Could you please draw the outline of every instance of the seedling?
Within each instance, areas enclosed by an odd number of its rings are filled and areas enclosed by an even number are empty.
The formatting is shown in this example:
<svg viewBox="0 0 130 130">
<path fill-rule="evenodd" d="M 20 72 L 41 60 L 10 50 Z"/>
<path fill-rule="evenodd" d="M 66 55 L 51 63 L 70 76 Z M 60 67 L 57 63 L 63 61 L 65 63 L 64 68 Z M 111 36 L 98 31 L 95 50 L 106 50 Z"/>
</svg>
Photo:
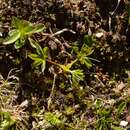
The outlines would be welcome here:
<svg viewBox="0 0 130 130">
<path fill-rule="evenodd" d="M 24 20 L 20 20 L 20 19 L 14 17 L 12 21 L 12 29 L 9 33 L 9 37 L 6 38 L 3 43 L 4 44 L 6 45 L 15 43 L 14 45 L 16 49 L 18 49 L 22 47 L 26 42 L 27 38 L 28 38 L 32 35 L 36 33 L 42 32 L 45 28 L 46 27 L 42 24 L 33 24 L 29 22 Z"/>
</svg>

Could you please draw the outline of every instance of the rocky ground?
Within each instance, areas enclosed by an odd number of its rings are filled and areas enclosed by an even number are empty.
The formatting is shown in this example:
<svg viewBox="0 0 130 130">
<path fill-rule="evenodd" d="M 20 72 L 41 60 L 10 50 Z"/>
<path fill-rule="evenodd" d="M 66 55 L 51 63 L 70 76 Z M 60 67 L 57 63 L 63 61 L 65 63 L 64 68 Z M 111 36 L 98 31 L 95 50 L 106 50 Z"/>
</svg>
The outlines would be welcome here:
<svg viewBox="0 0 130 130">
<path fill-rule="evenodd" d="M 3 130 L 70 130 L 128 130 L 130 122 L 130 52 L 130 10 L 129 1 L 125 0 L 22 0 L 0 0 L 0 129 Z M 30 37 L 34 39 L 39 43 L 42 48 L 48 47 L 48 52 L 46 62 L 46 67 L 43 74 L 38 67 L 34 68 L 32 65 L 33 61 L 27 55 L 36 51 L 31 47 L 28 40 L 26 40 L 26 45 L 16 50 L 13 44 L 7 45 L 3 44 L 10 31 L 13 30 L 12 21 L 14 17 L 36 24 L 43 23 L 46 29 L 41 33 L 36 33 Z M 58 66 L 62 65 L 67 65 L 72 62 L 73 64 L 71 72 L 76 69 L 81 70 L 79 76 L 79 83 L 73 86 L 73 77 L 70 75 L 68 70 L 65 72 L 63 66 L 60 69 Z M 90 57 L 83 65 L 81 59 L 76 61 L 80 55 Z M 84 45 L 88 45 L 85 49 Z"/>
</svg>

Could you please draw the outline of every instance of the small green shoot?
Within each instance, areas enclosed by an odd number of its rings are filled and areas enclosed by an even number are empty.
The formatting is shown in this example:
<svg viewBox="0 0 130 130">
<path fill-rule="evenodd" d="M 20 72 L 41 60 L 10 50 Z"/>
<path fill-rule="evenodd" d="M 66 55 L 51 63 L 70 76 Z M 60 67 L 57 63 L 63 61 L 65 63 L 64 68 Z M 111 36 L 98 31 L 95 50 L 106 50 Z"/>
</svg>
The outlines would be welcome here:
<svg viewBox="0 0 130 130">
<path fill-rule="evenodd" d="M 0 129 L 3 130 L 9 130 L 10 129 L 11 130 L 11 127 L 17 122 L 10 116 L 12 115 L 8 112 L 0 112 L 0 118 L 2 119 L 0 125 Z"/>
<path fill-rule="evenodd" d="M 41 69 L 43 73 L 46 67 L 46 60 L 48 56 L 47 50 L 49 49 L 46 47 L 45 47 L 42 49 L 40 45 L 38 43 L 34 45 L 36 45 L 36 52 L 38 53 L 30 54 L 29 56 L 33 61 L 34 59 L 33 66 L 34 67 L 42 66 L 41 67 Z"/>
<path fill-rule="evenodd" d="M 14 17 L 12 21 L 12 28 L 13 28 L 9 33 L 9 37 L 6 38 L 3 43 L 4 44 L 6 45 L 15 43 L 15 48 L 18 49 L 22 47 L 25 43 L 26 39 L 32 35 L 32 34 L 42 32 L 45 28 L 46 27 L 42 24 L 33 24 L 27 21 L 18 19 L 19 18 Z"/>
<path fill-rule="evenodd" d="M 46 112 L 44 115 L 45 120 L 49 123 L 54 126 L 58 126 L 58 125 L 62 124 L 62 122 L 59 118 L 59 116 L 50 112 Z"/>
<path fill-rule="evenodd" d="M 120 103 L 117 109 L 117 116 L 120 116 L 123 111 L 125 110 L 126 106 L 126 102 L 124 101 Z"/>
<path fill-rule="evenodd" d="M 83 81 L 84 77 L 83 70 L 79 69 L 73 70 L 71 70 L 72 65 L 77 61 L 77 59 L 75 60 L 70 63 L 66 65 L 58 65 L 62 68 L 63 72 L 65 72 L 70 73 L 72 77 L 72 82 L 75 87 L 79 82 L 79 81 Z"/>
<path fill-rule="evenodd" d="M 81 64 L 85 64 L 87 68 L 91 68 L 92 67 L 92 63 L 88 56 L 92 54 L 93 52 L 92 48 L 88 47 L 86 44 L 82 44 L 84 45 L 82 46 L 80 51 L 81 52 L 77 53 L 77 57 Z"/>
</svg>

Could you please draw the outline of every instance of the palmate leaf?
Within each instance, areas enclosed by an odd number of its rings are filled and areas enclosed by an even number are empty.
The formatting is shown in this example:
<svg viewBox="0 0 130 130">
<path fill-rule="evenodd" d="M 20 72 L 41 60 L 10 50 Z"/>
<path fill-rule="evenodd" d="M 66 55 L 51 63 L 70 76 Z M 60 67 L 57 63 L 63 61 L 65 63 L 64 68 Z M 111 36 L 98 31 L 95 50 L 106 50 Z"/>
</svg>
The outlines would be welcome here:
<svg viewBox="0 0 130 130">
<path fill-rule="evenodd" d="M 92 63 L 90 59 L 84 54 L 82 55 L 81 56 L 79 60 L 81 64 L 85 64 L 87 68 L 91 68 L 92 67 Z"/>
<path fill-rule="evenodd" d="M 84 59 L 84 64 L 85 64 L 87 68 L 91 68 L 92 67 L 92 63 L 90 59 L 87 57 Z"/>
<path fill-rule="evenodd" d="M 90 59 L 88 58 L 90 57 L 86 57 L 92 54 L 93 52 L 92 48 L 89 47 L 85 44 L 84 44 L 81 49 L 80 51 L 77 55 L 77 57 L 81 64 L 85 64 L 87 68 L 91 68 L 92 67 L 92 63 Z"/>
<path fill-rule="evenodd" d="M 63 65 L 59 64 L 59 66 L 64 70 L 62 71 L 68 72 L 72 71 L 70 69 L 72 66 L 77 60 L 77 59 L 73 61 L 72 62 L 67 64 L 68 65 Z"/>
<path fill-rule="evenodd" d="M 21 20 L 15 17 L 13 17 L 12 22 L 12 27 L 17 28 L 15 29 L 21 30 L 25 32 L 25 34 L 29 34 L 42 32 L 45 28 L 46 27 L 42 24 L 33 24 L 28 21 L 24 20 Z"/>
<path fill-rule="evenodd" d="M 88 56 L 92 54 L 94 50 L 92 50 L 92 48 L 85 44 L 83 44 L 81 49 L 80 52 L 82 54 L 86 54 L 86 56 Z"/>
<path fill-rule="evenodd" d="M 59 67 L 62 68 L 63 71 L 66 72 L 70 73 L 72 77 L 73 86 L 74 85 L 76 85 L 80 82 L 78 81 L 82 81 L 84 78 L 83 70 L 78 69 L 74 70 L 69 69 L 73 66 L 72 65 L 77 61 L 77 59 L 75 60 L 70 63 L 66 65 L 63 65 L 59 64 Z"/>
<path fill-rule="evenodd" d="M 60 125 L 62 122 L 57 115 L 54 114 L 50 112 L 46 112 L 44 115 L 45 120 L 52 125 L 57 126 L 55 125 Z"/>
<path fill-rule="evenodd" d="M 72 75 L 72 79 L 73 85 L 75 85 L 79 84 L 79 81 L 83 81 L 84 77 L 83 70 L 78 69 L 76 70 L 72 70 L 70 71 Z"/>
<path fill-rule="evenodd" d="M 33 65 L 34 68 L 40 66 L 41 66 L 41 70 L 43 73 L 46 67 L 46 60 L 38 58 L 35 58 L 35 62 L 34 60 Z"/>
<path fill-rule="evenodd" d="M 24 20 L 21 20 L 15 17 L 12 19 L 12 27 L 16 29 L 12 30 L 9 34 L 9 37 L 6 38 L 3 43 L 4 44 L 6 45 L 11 44 L 15 42 L 16 42 L 15 47 L 16 49 L 20 48 L 25 44 L 23 43 L 26 39 L 26 38 L 35 33 L 37 33 L 42 32 L 45 28 L 46 27 L 42 24 L 33 24 L 28 21 Z M 20 42 L 19 42 L 16 40 L 20 39 Z M 31 43 L 33 42 L 29 43 L 32 45 Z M 22 42 L 21 40 L 22 38 Z"/>
<path fill-rule="evenodd" d="M 35 45 L 37 46 L 33 45 L 36 47 L 36 50 L 38 54 L 32 54 L 28 55 L 30 59 L 31 58 L 33 61 L 34 59 L 33 66 L 34 67 L 42 66 L 41 67 L 41 69 L 43 73 L 46 67 L 46 59 L 48 56 L 47 57 L 47 52 L 48 48 L 46 47 L 42 49 L 40 45 L 38 44 Z M 39 47 L 39 48 L 38 49 L 38 47 Z"/>
<path fill-rule="evenodd" d="M 11 44 L 18 40 L 19 39 L 21 34 L 20 34 L 19 30 L 16 30 L 11 32 L 9 37 L 5 39 L 6 40 L 2 43 L 6 45 Z"/>
<path fill-rule="evenodd" d="M 87 68 L 91 68 L 92 67 L 92 63 L 90 59 L 89 60 L 89 56 L 88 58 L 86 54 L 79 53 L 77 57 L 79 60 L 81 64 L 85 64 Z"/>
</svg>

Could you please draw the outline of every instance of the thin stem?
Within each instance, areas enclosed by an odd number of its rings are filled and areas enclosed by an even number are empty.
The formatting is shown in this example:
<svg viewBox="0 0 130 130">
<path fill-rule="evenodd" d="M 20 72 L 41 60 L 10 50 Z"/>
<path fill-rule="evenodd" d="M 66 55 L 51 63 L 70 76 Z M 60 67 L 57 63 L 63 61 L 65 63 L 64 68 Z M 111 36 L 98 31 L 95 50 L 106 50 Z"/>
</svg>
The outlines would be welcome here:
<svg viewBox="0 0 130 130">
<path fill-rule="evenodd" d="M 59 66 L 59 64 L 55 62 L 48 59 L 46 59 L 46 61 L 57 66 Z"/>
<path fill-rule="evenodd" d="M 48 101 L 48 111 L 50 108 L 51 103 L 52 105 L 52 101 L 54 94 L 55 86 L 56 76 L 57 76 L 54 72 L 54 77 L 53 81 L 52 88 Z"/>
</svg>

